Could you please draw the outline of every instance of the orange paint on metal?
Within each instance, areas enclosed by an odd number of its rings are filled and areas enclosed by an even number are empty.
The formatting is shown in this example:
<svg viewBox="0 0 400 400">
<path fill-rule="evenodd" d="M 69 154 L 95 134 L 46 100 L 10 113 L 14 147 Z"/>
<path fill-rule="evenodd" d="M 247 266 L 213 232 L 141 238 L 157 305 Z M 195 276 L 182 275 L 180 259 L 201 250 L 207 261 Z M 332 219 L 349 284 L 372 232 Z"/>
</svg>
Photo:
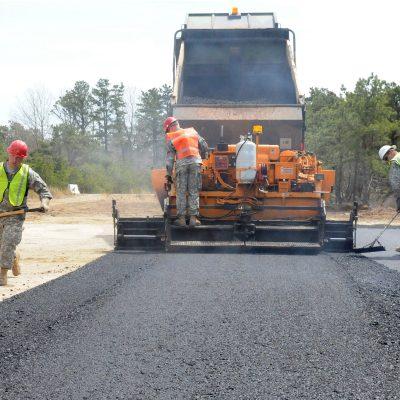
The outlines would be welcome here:
<svg viewBox="0 0 400 400">
<path fill-rule="evenodd" d="M 200 200 L 200 216 L 218 220 L 233 220 L 244 211 L 249 211 L 254 219 L 265 220 L 282 219 L 302 221 L 320 217 L 321 213 L 322 201 L 329 202 L 331 192 L 335 182 L 335 171 L 323 169 L 321 162 L 317 160 L 315 155 L 293 150 L 280 151 L 279 145 L 259 145 L 257 153 L 257 176 L 253 183 L 248 185 L 237 184 L 236 178 L 235 157 L 236 145 L 228 145 L 227 151 L 214 150 L 207 160 L 203 160 L 202 171 L 202 189 L 199 194 Z M 152 184 L 162 207 L 166 194 L 164 187 L 165 175 L 165 169 L 152 170 Z M 169 194 L 169 203 L 171 207 L 171 216 L 176 216 L 176 195 L 174 185 Z M 303 192 L 300 185 L 307 185 L 313 189 Z M 299 188 L 293 191 L 292 187 Z"/>
<path fill-rule="evenodd" d="M 155 192 L 161 207 L 161 209 L 163 209 L 164 201 L 167 197 L 168 196 L 164 186 L 166 180 L 165 178 L 166 174 L 166 170 L 165 168 L 163 169 L 153 169 L 151 172 L 151 178 L 152 186 Z"/>
</svg>

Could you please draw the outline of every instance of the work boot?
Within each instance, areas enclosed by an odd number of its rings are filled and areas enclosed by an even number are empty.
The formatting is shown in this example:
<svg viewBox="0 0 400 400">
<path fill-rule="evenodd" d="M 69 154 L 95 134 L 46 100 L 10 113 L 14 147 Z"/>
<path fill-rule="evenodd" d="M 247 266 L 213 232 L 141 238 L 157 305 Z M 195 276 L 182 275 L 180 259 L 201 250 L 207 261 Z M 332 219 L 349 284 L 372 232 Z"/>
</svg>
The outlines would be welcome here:
<svg viewBox="0 0 400 400">
<path fill-rule="evenodd" d="M 21 274 L 20 265 L 20 256 L 18 252 L 16 252 L 16 253 L 12 267 L 12 272 L 14 276 L 17 276 Z"/>
<path fill-rule="evenodd" d="M 193 216 L 190 216 L 189 226 L 192 227 L 198 226 L 202 224 L 201 223 L 196 216 L 192 215 Z"/>
<path fill-rule="evenodd" d="M 8 269 L 4 268 L 1 268 L 0 277 L 0 286 L 6 286 L 7 284 L 7 277 Z"/>
<path fill-rule="evenodd" d="M 174 222 L 174 225 L 182 227 L 186 226 L 186 218 L 182 216 L 178 217 Z"/>
</svg>

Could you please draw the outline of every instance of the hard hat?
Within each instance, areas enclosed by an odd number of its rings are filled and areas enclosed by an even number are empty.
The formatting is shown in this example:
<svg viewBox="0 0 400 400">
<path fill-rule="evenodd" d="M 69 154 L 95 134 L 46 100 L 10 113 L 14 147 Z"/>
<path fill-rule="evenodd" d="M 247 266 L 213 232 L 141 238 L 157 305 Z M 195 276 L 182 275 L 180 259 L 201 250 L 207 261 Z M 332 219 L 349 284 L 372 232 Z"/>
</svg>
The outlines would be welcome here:
<svg viewBox="0 0 400 400">
<path fill-rule="evenodd" d="M 18 157 L 23 158 L 27 158 L 29 149 L 26 143 L 20 140 L 16 140 L 11 143 L 7 149 L 8 154 Z"/>
<path fill-rule="evenodd" d="M 177 119 L 175 117 L 171 116 L 172 117 L 169 117 L 164 121 L 163 126 L 164 131 L 167 132 L 170 126 L 175 122 L 177 122 Z"/>
<path fill-rule="evenodd" d="M 379 156 L 383 161 L 385 156 L 389 150 L 394 149 L 394 151 L 397 147 L 395 145 L 389 146 L 390 145 L 385 145 L 381 147 L 379 151 Z"/>
</svg>

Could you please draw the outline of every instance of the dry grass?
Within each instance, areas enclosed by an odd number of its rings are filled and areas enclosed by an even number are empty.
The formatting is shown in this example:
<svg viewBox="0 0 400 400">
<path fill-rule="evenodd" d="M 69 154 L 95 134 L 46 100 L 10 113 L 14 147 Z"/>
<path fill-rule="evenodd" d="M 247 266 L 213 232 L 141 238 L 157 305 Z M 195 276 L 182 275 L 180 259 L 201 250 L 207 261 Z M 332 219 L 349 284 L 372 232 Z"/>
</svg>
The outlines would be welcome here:
<svg viewBox="0 0 400 400">
<path fill-rule="evenodd" d="M 49 189 L 54 198 L 58 198 L 73 197 L 74 195 L 66 188 L 64 189 L 56 187 L 51 187 L 50 185 Z"/>
</svg>

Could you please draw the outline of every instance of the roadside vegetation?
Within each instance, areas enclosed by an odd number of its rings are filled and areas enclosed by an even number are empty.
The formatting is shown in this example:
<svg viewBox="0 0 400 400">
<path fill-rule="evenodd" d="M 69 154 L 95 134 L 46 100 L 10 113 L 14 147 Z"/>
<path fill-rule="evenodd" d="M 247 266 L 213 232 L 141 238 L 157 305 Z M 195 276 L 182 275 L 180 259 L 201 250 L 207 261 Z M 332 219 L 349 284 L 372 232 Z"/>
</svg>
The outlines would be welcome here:
<svg viewBox="0 0 400 400">
<path fill-rule="evenodd" d="M 350 91 L 343 87 L 339 94 L 323 88 L 312 88 L 306 102 L 306 123 L 307 127 L 306 138 L 307 149 L 316 153 L 327 166 L 336 168 L 336 183 L 334 201 L 337 205 L 350 204 L 353 200 L 365 205 L 381 203 L 390 195 L 390 191 L 387 180 L 387 167 L 378 157 L 378 149 L 385 144 L 400 145 L 400 86 L 395 83 L 390 83 L 380 79 L 376 75 L 372 75 L 366 79 L 358 79 L 354 90 Z"/>
<path fill-rule="evenodd" d="M 91 193 L 109 192 L 124 193 L 150 190 L 150 171 L 152 167 L 161 167 L 164 163 L 164 136 L 161 128 L 164 118 L 170 114 L 170 102 L 171 88 L 166 85 L 137 93 L 132 89 L 126 89 L 122 83 L 113 85 L 106 79 L 100 79 L 94 88 L 84 81 L 78 81 L 57 100 L 52 102 L 45 90 L 29 90 L 8 126 L 0 126 L 0 145 L 1 159 L 5 159 L 5 147 L 12 140 L 18 138 L 26 141 L 31 149 L 30 164 L 53 187 L 65 188 L 68 183 L 77 183 L 82 192 Z M 387 167 L 378 159 L 377 151 L 382 144 L 400 144 L 400 86 L 380 79 L 374 74 L 365 79 L 359 79 L 352 91 L 342 88 L 339 94 L 324 88 L 312 88 L 306 100 L 306 147 L 317 154 L 327 167 L 335 168 L 337 181 L 333 202 L 340 207 L 358 201 L 364 205 L 381 203 L 391 194 L 387 182 Z"/>
<path fill-rule="evenodd" d="M 65 188 L 68 183 L 78 184 L 81 191 L 85 193 L 126 193 L 150 190 L 150 168 L 164 165 L 164 138 L 161 127 L 164 119 L 169 112 L 171 88 L 166 85 L 138 93 L 133 90 L 126 90 L 123 84 L 111 85 L 107 79 L 100 79 L 94 88 L 84 81 L 77 81 L 73 88 L 66 91 L 58 100 L 52 102 L 48 93 L 41 89 L 28 91 L 13 119 L 7 126 L 0 126 L 0 155 L 2 160 L 6 158 L 5 148 L 13 139 L 23 139 L 31 149 L 28 162 L 44 179 L 52 187 Z"/>
</svg>

